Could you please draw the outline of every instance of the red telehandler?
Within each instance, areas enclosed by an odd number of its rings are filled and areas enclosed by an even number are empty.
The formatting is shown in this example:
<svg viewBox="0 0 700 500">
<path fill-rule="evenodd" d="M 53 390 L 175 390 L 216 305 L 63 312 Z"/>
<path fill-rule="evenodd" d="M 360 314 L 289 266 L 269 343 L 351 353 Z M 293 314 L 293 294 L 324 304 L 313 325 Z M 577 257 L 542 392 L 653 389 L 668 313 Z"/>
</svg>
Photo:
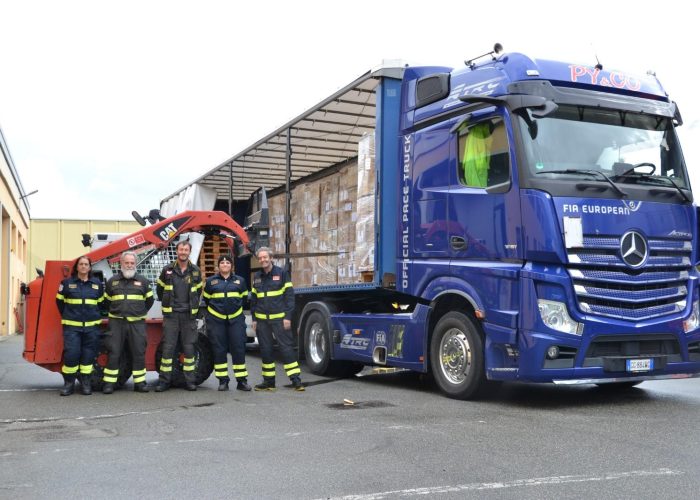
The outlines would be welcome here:
<svg viewBox="0 0 700 500">
<path fill-rule="evenodd" d="M 257 247 L 266 245 L 268 234 L 266 209 L 263 216 L 253 217 L 256 222 L 243 228 L 224 212 L 214 211 L 186 211 L 166 219 L 161 217 L 151 218 L 152 224 L 136 232 L 86 253 L 93 263 L 93 272 L 106 281 L 119 267 L 119 260 L 121 253 L 128 250 L 137 253 L 137 271 L 151 280 L 155 291 L 155 282 L 163 266 L 176 259 L 175 246 L 184 233 L 198 233 L 208 236 L 214 235 L 224 238 L 232 254 L 241 257 L 249 256 Z M 47 261 L 43 272 L 38 270 L 40 277 L 22 286 L 26 306 L 25 347 L 23 356 L 27 361 L 59 373 L 62 365 L 63 340 L 60 314 L 56 305 L 56 295 L 60 282 L 69 275 L 75 259 L 68 261 Z M 157 362 L 160 358 L 160 344 L 162 336 L 162 318 L 159 312 L 160 303 L 156 302 L 146 320 L 147 330 L 146 370 L 151 371 L 157 370 Z M 213 368 L 213 357 L 209 341 L 201 327 L 196 348 L 196 383 L 200 384 L 209 377 Z M 102 347 L 97 357 L 93 374 L 93 387 L 100 389 L 102 382 L 102 373 L 107 361 L 107 353 Z M 127 350 L 122 357 L 118 384 L 123 385 L 131 375 L 131 363 Z M 183 383 L 181 356 L 173 364 L 173 381 L 175 386 Z M 135 214 L 138 221 L 145 224 L 141 217 Z M 109 320 L 105 319 L 102 326 L 106 328 Z"/>
</svg>

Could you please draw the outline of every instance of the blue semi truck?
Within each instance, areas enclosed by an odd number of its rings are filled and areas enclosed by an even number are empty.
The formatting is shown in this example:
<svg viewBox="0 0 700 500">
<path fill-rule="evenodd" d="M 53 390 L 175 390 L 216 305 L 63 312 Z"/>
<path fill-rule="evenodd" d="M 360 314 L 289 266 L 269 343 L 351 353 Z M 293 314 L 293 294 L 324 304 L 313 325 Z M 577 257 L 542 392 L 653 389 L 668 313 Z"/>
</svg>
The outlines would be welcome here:
<svg viewBox="0 0 700 500">
<path fill-rule="evenodd" d="M 237 188 L 242 196 L 261 181 L 287 195 L 286 248 L 293 266 L 290 194 L 295 183 L 331 171 L 353 154 L 320 153 L 336 136 L 363 124 L 376 134 L 373 270 L 366 282 L 296 286 L 297 309 L 293 320 L 308 367 L 316 374 L 351 374 L 368 364 L 430 372 L 446 396 L 462 399 L 477 397 L 497 381 L 606 384 L 610 387 L 628 387 L 650 379 L 695 377 L 700 371 L 700 321 L 697 261 L 697 219 L 688 174 L 676 132 L 682 117 L 654 75 L 638 77 L 600 67 L 534 59 L 518 53 L 501 53 L 500 46 L 460 68 L 395 66 L 377 68 L 197 180 L 229 196 L 229 211 Z M 282 170 L 278 178 L 265 180 L 266 172 L 254 168 L 266 152 Z M 372 99 L 360 102 L 364 93 L 372 93 Z M 316 142 L 324 132 L 325 147 Z"/>
</svg>

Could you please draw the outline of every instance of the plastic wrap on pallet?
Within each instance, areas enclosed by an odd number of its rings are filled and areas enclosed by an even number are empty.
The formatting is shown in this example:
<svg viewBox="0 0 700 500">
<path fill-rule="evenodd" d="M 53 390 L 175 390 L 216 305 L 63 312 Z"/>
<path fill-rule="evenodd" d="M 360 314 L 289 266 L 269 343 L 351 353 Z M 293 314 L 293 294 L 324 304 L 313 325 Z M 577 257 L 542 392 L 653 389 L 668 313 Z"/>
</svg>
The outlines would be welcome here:
<svg viewBox="0 0 700 500">
<path fill-rule="evenodd" d="M 282 194 L 268 199 L 270 227 L 270 246 L 275 254 L 281 254 L 285 253 L 285 222 L 286 198 L 284 194 Z"/>
<path fill-rule="evenodd" d="M 361 272 L 369 272 L 374 270 L 374 248 L 375 244 L 374 231 L 375 191 L 376 172 L 375 165 L 375 153 L 374 132 L 365 133 L 358 143 L 357 192 L 356 249 L 355 254 L 357 270 Z"/>
<path fill-rule="evenodd" d="M 356 268 L 354 246 L 348 247 L 343 247 L 339 246 L 337 259 L 338 265 L 337 275 L 338 275 L 338 284 L 350 284 L 358 282 L 358 272 Z"/>
<path fill-rule="evenodd" d="M 339 185 L 339 176 L 336 174 L 320 180 L 320 228 L 321 232 L 337 229 L 338 219 Z"/>
<path fill-rule="evenodd" d="M 364 133 L 358 144 L 358 180 L 357 184 L 358 198 L 366 196 L 373 196 L 375 192 L 376 175 L 375 162 L 375 136 L 373 132 Z"/>
</svg>

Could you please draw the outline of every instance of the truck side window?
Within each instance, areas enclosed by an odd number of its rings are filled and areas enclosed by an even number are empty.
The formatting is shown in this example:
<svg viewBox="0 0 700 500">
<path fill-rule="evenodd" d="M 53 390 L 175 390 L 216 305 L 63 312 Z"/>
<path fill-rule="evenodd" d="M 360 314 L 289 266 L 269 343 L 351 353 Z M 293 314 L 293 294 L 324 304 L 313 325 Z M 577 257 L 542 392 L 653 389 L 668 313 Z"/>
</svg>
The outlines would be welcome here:
<svg viewBox="0 0 700 500">
<path fill-rule="evenodd" d="M 509 178 L 509 167 L 510 167 L 507 137 L 503 121 L 489 121 L 478 123 L 463 130 L 459 137 L 459 162 L 458 166 L 460 182 L 470 187 L 486 187 L 507 182 Z"/>
</svg>

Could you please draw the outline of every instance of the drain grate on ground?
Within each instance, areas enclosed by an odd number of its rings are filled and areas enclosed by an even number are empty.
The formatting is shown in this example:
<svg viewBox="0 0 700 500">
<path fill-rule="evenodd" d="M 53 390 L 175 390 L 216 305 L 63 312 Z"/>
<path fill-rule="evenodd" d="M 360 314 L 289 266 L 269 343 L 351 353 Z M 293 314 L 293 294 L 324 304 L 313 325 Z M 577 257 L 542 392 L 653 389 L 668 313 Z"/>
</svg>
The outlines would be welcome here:
<svg viewBox="0 0 700 500">
<path fill-rule="evenodd" d="M 377 408 L 394 407 L 395 405 L 388 403 L 384 401 L 361 401 L 357 402 L 353 402 L 353 404 L 340 403 L 336 403 L 326 404 L 327 407 L 331 409 L 344 410 L 355 410 L 373 408 Z"/>
</svg>

